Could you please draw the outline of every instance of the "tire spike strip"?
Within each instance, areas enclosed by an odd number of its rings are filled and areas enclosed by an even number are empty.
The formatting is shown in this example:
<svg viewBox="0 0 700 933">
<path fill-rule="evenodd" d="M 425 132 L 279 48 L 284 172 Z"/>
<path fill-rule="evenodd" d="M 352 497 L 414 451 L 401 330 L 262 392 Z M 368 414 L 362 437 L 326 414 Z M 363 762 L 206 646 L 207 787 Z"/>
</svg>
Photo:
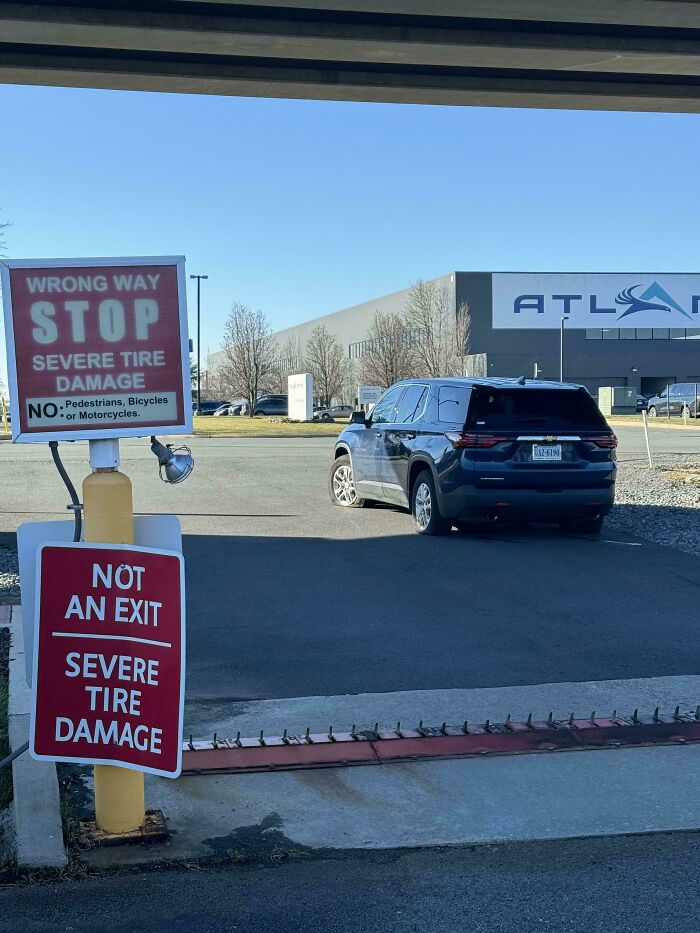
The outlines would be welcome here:
<svg viewBox="0 0 700 933">
<path fill-rule="evenodd" d="M 620 717 L 615 709 L 610 718 L 598 717 L 594 710 L 587 719 L 578 719 L 573 712 L 565 719 L 557 720 L 551 711 L 545 721 L 537 721 L 530 712 L 524 722 L 514 721 L 509 713 L 501 723 L 488 719 L 480 726 L 465 719 L 460 726 L 451 726 L 446 720 L 436 727 L 426 726 L 422 719 L 415 729 L 403 728 L 400 719 L 393 730 L 380 731 L 378 720 L 372 728 L 362 731 L 354 724 L 349 732 L 335 731 L 331 724 L 326 733 L 313 734 L 308 726 L 303 734 L 294 734 L 285 729 L 280 736 L 265 736 L 263 729 L 255 739 L 242 739 L 239 730 L 234 739 L 224 739 L 215 731 L 211 741 L 194 741 L 192 735 L 183 744 L 183 773 L 280 770 L 381 762 L 431 757 L 464 757 L 469 755 L 530 753 L 660 744 L 679 744 L 700 742 L 700 704 L 684 713 L 678 703 L 671 714 L 662 714 L 657 706 L 651 715 L 642 715 L 636 707 L 628 718 Z"/>
</svg>

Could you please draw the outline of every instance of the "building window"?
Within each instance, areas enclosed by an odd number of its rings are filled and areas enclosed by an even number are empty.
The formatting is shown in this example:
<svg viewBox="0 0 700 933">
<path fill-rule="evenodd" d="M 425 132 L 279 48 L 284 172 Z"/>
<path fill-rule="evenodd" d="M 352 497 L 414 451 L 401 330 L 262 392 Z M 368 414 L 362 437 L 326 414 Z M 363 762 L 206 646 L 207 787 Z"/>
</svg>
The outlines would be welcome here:
<svg viewBox="0 0 700 933">
<path fill-rule="evenodd" d="M 670 328 L 622 328 L 618 329 L 612 328 L 603 328 L 601 329 L 586 329 L 585 334 L 587 340 L 613 340 L 618 339 L 625 340 L 674 339 L 678 340 L 689 339 L 697 339 L 700 335 L 700 329 Z"/>
</svg>

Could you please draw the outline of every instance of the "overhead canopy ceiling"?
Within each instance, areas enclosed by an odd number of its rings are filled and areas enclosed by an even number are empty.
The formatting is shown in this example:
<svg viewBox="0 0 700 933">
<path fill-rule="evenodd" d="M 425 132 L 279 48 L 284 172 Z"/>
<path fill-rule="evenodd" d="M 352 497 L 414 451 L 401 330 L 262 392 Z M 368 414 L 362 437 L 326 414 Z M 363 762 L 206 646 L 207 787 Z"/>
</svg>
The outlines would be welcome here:
<svg viewBox="0 0 700 933">
<path fill-rule="evenodd" d="M 95 0 L 63 3 L 46 0 L 30 3 L 0 3 L 0 82 L 9 83 L 295 98 L 442 104 L 700 112 L 700 3 L 690 0 L 395 0 L 249 0 L 245 4 L 219 0 Z"/>
</svg>

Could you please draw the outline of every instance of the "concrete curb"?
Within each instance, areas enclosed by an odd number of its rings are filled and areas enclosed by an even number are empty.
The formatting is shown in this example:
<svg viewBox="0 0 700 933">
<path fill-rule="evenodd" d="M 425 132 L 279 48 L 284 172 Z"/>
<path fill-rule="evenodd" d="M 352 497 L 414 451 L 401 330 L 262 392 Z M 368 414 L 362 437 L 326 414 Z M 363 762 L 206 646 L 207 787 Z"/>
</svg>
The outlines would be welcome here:
<svg viewBox="0 0 700 933">
<path fill-rule="evenodd" d="M 13 813 L 15 828 L 16 861 L 20 868 L 61 868 L 67 866 L 68 860 L 64 846 L 57 775 L 55 763 L 35 761 L 27 752 L 13 762 Z M 26 682 L 21 609 L 12 606 L 10 629 L 11 639 L 9 670 L 9 705 L 8 726 L 10 746 L 13 751 L 29 740 L 31 692 Z"/>
</svg>

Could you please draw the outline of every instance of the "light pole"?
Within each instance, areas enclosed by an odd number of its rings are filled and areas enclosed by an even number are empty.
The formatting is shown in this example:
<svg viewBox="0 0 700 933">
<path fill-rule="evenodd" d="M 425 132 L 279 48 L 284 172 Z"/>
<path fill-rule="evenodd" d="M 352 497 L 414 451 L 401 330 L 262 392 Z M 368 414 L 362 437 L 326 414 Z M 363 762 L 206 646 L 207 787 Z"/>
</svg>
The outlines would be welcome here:
<svg viewBox="0 0 700 933">
<path fill-rule="evenodd" d="M 561 319 L 560 334 L 560 382 L 563 382 L 564 362 L 564 337 L 565 319 L 563 316 Z"/>
<path fill-rule="evenodd" d="M 197 279 L 197 413 L 199 414 L 201 406 L 201 364 L 200 347 L 201 343 L 200 336 L 201 332 L 200 321 L 200 284 L 202 279 L 208 279 L 208 275 L 190 275 L 190 279 Z"/>
</svg>

